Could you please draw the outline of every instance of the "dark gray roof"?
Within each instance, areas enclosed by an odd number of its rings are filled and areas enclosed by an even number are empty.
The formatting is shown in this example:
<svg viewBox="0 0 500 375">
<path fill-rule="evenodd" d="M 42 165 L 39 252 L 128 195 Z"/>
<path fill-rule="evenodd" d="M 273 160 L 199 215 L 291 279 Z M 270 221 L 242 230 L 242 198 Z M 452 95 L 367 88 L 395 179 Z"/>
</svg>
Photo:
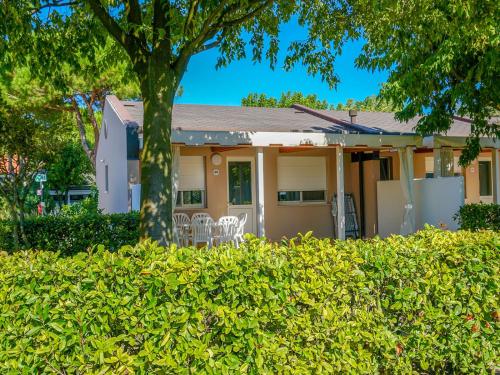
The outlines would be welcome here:
<svg viewBox="0 0 500 375">
<path fill-rule="evenodd" d="M 419 118 L 415 118 L 406 123 L 402 123 L 396 120 L 393 113 L 358 111 L 355 124 L 351 124 L 348 111 L 320 110 L 312 110 L 299 106 L 295 108 L 270 108 L 226 106 L 175 104 L 173 112 L 173 129 L 196 131 L 232 131 L 261 132 L 305 132 L 328 133 L 397 134 L 414 134 L 414 130 Z M 138 126 L 142 126 L 143 118 L 143 103 L 136 101 L 120 101 L 129 116 L 129 125 L 131 120 Z M 468 136 L 470 132 L 470 120 L 457 118 L 447 135 L 452 136 Z"/>
</svg>

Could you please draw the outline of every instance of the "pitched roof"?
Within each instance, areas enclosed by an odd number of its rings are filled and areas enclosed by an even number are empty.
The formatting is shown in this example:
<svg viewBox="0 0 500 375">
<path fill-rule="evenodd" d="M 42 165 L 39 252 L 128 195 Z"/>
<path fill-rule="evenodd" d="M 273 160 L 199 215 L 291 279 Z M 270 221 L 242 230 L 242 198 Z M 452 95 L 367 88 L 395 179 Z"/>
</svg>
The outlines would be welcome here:
<svg viewBox="0 0 500 375">
<path fill-rule="evenodd" d="M 394 118 L 394 113 L 380 112 L 358 111 L 355 124 L 351 123 L 348 111 L 323 110 L 315 110 L 295 104 L 292 108 L 272 108 L 175 104 L 173 112 L 172 128 L 177 130 L 198 131 L 257 132 L 288 132 L 321 133 L 381 134 L 390 135 L 408 135 L 415 134 L 414 128 L 419 120 L 418 116 L 404 124 Z M 138 101 L 119 101 L 116 97 L 110 96 L 111 101 L 123 122 L 127 125 L 137 126 L 141 127 L 143 123 L 143 103 Z M 470 120 L 456 117 L 447 135 L 452 136 L 468 136 L 470 132 Z"/>
</svg>

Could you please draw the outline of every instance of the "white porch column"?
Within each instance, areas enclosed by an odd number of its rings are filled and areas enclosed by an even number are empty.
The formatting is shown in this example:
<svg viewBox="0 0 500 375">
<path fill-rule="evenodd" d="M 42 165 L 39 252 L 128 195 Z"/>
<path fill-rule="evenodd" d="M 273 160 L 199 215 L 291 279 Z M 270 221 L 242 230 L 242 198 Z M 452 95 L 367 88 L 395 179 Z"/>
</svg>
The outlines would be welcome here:
<svg viewBox="0 0 500 375">
<path fill-rule="evenodd" d="M 337 145 L 336 150 L 336 173 L 337 207 L 337 235 L 338 239 L 345 240 L 345 218 L 344 185 L 344 166 L 343 147 Z"/>
<path fill-rule="evenodd" d="M 497 204 L 500 204 L 500 150 L 498 149 L 492 149 L 492 182 L 493 198 L 493 202 Z"/>
<path fill-rule="evenodd" d="M 263 148 L 259 147 L 257 150 L 257 166 L 256 170 L 257 188 L 257 234 L 260 238 L 265 236 L 264 207 L 264 161 Z"/>
<path fill-rule="evenodd" d="M 442 177 L 442 168 L 441 153 L 441 149 L 440 147 L 438 148 L 434 148 L 433 150 L 434 162 L 434 166 L 433 177 L 436 178 Z"/>
<path fill-rule="evenodd" d="M 414 197 L 414 172 L 413 149 L 412 147 L 407 147 L 398 149 L 400 161 L 400 182 L 403 193 L 404 201 L 404 214 L 400 232 L 403 235 L 407 235 L 415 232 L 416 228 L 416 221 Z"/>
</svg>

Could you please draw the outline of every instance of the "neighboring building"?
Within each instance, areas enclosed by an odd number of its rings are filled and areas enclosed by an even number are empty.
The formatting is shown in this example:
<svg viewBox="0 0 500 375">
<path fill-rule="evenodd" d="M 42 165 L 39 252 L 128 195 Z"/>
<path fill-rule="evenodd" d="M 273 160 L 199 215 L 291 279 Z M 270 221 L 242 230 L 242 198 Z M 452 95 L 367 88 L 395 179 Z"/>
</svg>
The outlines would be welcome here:
<svg viewBox="0 0 500 375">
<path fill-rule="evenodd" d="M 464 202 L 498 202 L 500 195 L 499 141 L 486 138 L 480 140 L 483 150 L 479 158 L 467 168 L 458 167 L 457 161 L 471 127 L 468 119 L 456 118 L 449 134 L 421 137 L 411 131 L 418 119 L 405 124 L 397 122 L 391 113 L 315 110 L 295 104 L 292 108 L 260 108 L 198 105 L 174 105 L 172 135 L 178 180 L 177 211 L 189 212 L 206 211 L 215 219 L 224 215 L 246 212 L 249 216 L 247 230 L 275 240 L 311 230 L 319 237 L 350 235 L 356 223 L 362 236 L 387 235 L 391 233 L 409 233 L 428 223 L 436 225 L 444 223 L 451 229 L 457 228 L 452 216 Z M 141 102 L 120 101 L 114 96 L 108 96 L 105 103 L 101 138 L 97 155 L 96 178 L 99 191 L 99 206 L 106 212 L 125 212 L 138 208 L 140 188 L 140 156 L 143 109 Z M 333 198 L 338 193 L 352 198 L 352 202 L 337 205 Z M 342 220 L 333 219 L 332 212 L 337 216 Z"/>
</svg>

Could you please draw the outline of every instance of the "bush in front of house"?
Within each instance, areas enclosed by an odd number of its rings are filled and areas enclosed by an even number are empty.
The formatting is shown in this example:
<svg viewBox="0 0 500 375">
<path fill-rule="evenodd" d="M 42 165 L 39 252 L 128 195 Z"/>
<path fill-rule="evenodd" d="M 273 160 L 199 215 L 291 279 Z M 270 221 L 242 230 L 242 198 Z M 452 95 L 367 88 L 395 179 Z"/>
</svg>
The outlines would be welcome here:
<svg viewBox="0 0 500 375">
<path fill-rule="evenodd" d="M 475 231 L 484 229 L 491 230 L 500 231 L 500 205 L 492 203 L 492 204 L 479 203 L 477 204 L 467 204 L 463 205 L 455 216 L 455 219 L 462 229 Z"/>
<path fill-rule="evenodd" d="M 24 226 L 28 244 L 22 244 L 23 248 L 43 249 L 47 251 L 58 251 L 65 255 L 69 255 L 86 250 L 100 243 L 110 250 L 116 250 L 125 245 L 135 245 L 139 238 L 139 213 L 126 213 L 124 214 L 111 214 L 107 215 L 99 214 L 58 215 L 28 218 L 25 222 Z M 11 221 L 0 221 L 0 250 L 10 252 L 14 250 L 13 225 Z"/>
<path fill-rule="evenodd" d="M 227 245 L 212 249 L 163 248 L 147 242 L 112 253 L 102 249 L 63 258 L 52 252 L 19 252 L 0 258 L 0 373 L 253 373 L 486 373 L 499 364 L 499 294 L 500 236 L 494 232 L 447 232 L 429 228 L 407 238 L 396 236 L 383 240 L 333 242 L 314 238 L 309 234 L 281 244 L 268 243 L 251 237 L 239 250 Z"/>
</svg>

